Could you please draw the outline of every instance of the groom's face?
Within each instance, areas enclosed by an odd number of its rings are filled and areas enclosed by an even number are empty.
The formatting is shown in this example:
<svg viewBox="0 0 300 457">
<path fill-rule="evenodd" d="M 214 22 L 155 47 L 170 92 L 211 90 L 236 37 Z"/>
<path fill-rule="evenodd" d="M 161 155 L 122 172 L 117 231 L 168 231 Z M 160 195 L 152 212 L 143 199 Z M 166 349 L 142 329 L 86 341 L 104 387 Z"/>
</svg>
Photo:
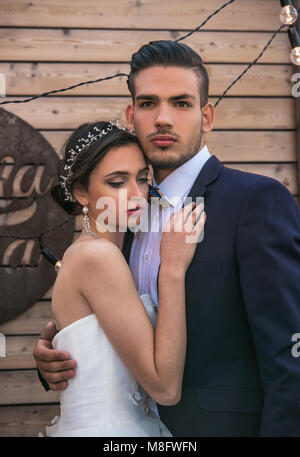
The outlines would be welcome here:
<svg viewBox="0 0 300 457">
<path fill-rule="evenodd" d="M 176 168 L 188 160 L 200 150 L 204 143 L 204 134 L 212 128 L 213 114 L 213 108 L 209 103 L 201 109 L 200 101 L 199 78 L 193 70 L 180 67 L 167 67 L 155 66 L 140 71 L 135 78 L 135 103 L 127 108 L 127 119 L 130 126 L 134 127 L 144 152 L 154 167 L 167 170 Z M 209 120 L 206 114 L 208 108 L 209 114 Z"/>
</svg>

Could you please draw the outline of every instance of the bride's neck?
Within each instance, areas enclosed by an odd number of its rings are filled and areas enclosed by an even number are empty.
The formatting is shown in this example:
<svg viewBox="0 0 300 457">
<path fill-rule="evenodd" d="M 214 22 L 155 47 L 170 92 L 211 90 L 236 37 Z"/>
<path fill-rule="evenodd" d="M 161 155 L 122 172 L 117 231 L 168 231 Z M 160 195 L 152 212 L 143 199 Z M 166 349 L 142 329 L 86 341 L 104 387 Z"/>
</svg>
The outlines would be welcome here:
<svg viewBox="0 0 300 457">
<path fill-rule="evenodd" d="M 123 232 L 119 232 L 117 227 L 115 232 L 107 230 L 102 232 L 97 229 L 97 225 L 93 218 L 89 217 L 90 223 L 90 230 L 96 234 L 99 238 L 105 239 L 113 243 L 119 247 L 121 249 L 122 249 L 125 233 Z"/>
</svg>

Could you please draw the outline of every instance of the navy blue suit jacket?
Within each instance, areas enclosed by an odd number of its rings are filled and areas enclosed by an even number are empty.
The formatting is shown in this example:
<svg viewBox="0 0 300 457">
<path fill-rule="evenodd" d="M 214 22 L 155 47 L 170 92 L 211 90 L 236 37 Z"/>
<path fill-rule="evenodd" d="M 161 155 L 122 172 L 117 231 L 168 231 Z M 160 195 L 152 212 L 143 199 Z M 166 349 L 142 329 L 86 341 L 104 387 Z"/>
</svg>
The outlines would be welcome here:
<svg viewBox="0 0 300 457">
<path fill-rule="evenodd" d="M 294 358 L 291 352 L 293 334 L 300 332 L 300 211 L 294 198 L 286 188 L 274 179 L 224 167 L 216 157 L 212 156 L 206 163 L 195 182 L 189 195 L 193 197 L 204 196 L 207 217 L 203 242 L 198 244 L 195 255 L 186 275 L 186 300 L 188 341 L 181 402 L 174 406 L 159 408 L 161 418 L 175 436 L 300 436 L 300 358 Z M 124 252 L 129 255 L 130 242 Z"/>
</svg>

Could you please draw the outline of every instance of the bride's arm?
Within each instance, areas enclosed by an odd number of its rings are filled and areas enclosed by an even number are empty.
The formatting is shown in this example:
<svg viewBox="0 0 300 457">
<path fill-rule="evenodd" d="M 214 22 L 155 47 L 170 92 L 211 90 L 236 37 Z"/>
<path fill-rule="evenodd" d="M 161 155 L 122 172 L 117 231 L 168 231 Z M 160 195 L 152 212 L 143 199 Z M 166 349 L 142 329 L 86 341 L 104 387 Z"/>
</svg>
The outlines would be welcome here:
<svg viewBox="0 0 300 457">
<path fill-rule="evenodd" d="M 161 266 L 159 276 L 159 302 L 157 327 L 154 331 L 136 289 L 128 266 L 119 249 L 114 245 L 102 240 L 91 243 L 85 243 L 85 247 L 81 249 L 80 262 L 81 267 L 73 269 L 80 272 L 80 277 L 74 272 L 74 282 L 97 316 L 101 326 L 117 352 L 132 374 L 154 400 L 163 405 L 176 404 L 180 399 L 186 347 L 185 292 L 185 274 L 195 251 L 195 245 L 182 242 L 187 232 L 176 233 L 172 232 L 163 235 L 161 250 Z M 194 233 L 200 233 L 204 224 L 203 215 L 198 223 Z"/>
</svg>

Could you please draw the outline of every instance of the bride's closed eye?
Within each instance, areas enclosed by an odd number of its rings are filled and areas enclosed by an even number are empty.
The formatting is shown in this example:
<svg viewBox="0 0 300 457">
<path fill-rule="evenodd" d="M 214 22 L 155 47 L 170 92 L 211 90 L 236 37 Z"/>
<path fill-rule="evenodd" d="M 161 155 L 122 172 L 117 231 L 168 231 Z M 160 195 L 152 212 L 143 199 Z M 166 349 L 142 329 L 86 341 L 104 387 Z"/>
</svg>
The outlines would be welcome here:
<svg viewBox="0 0 300 457">
<path fill-rule="evenodd" d="M 125 184 L 125 181 L 120 181 L 116 182 L 108 182 L 109 185 L 115 188 L 121 187 L 121 186 Z M 137 182 L 144 184 L 148 183 L 147 175 L 146 177 L 142 177 L 137 179 Z"/>
<path fill-rule="evenodd" d="M 124 181 L 119 181 L 121 182 L 108 182 L 109 185 L 115 188 L 117 188 L 124 184 Z"/>
<path fill-rule="evenodd" d="M 139 178 L 138 181 L 142 183 L 148 183 L 148 178 L 146 177 L 142 177 L 144 178 Z"/>
</svg>

